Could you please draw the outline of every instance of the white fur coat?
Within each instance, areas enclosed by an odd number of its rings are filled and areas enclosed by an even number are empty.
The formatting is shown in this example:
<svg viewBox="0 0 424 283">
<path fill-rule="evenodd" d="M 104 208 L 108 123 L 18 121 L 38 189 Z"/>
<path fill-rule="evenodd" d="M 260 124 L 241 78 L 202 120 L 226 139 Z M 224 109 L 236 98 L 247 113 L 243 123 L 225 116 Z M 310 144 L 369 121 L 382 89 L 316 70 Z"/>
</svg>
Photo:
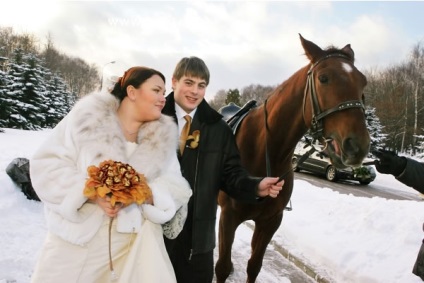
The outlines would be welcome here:
<svg viewBox="0 0 424 283">
<path fill-rule="evenodd" d="M 34 155 L 30 164 L 31 179 L 35 190 L 45 205 L 48 227 L 51 232 L 74 244 L 84 245 L 93 237 L 99 228 L 105 215 L 102 209 L 96 204 L 86 203 L 87 199 L 82 193 L 87 176 L 87 167 L 109 159 L 130 164 L 140 173 L 144 174 L 153 193 L 154 205 L 131 205 L 120 211 L 117 217 L 117 228 L 119 232 L 139 232 L 143 216 L 155 223 L 163 224 L 165 235 L 170 238 L 176 237 L 181 230 L 186 217 L 186 208 L 191 192 L 188 182 L 182 177 L 176 154 L 178 139 L 177 127 L 170 117 L 164 115 L 158 120 L 145 123 L 141 126 L 137 139 L 138 146 L 130 157 L 126 158 L 126 141 L 120 127 L 116 113 L 120 102 L 110 94 L 105 92 L 91 94 L 79 100 L 71 111 L 53 130 L 50 136 Z"/>
</svg>

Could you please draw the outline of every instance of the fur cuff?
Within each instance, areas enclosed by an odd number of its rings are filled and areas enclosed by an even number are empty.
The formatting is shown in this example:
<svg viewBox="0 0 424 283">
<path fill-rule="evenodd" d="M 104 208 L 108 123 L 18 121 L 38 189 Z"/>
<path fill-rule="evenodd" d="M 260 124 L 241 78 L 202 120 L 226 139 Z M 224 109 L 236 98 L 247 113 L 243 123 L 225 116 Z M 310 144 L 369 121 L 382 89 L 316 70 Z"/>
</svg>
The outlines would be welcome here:
<svg viewBox="0 0 424 283">
<path fill-rule="evenodd" d="M 163 192 L 157 189 L 152 188 L 153 197 L 154 205 L 147 204 L 143 204 L 142 206 L 143 215 L 149 220 L 154 223 L 162 224 L 170 220 L 175 214 L 176 210 L 175 205 L 173 200 L 166 190 Z"/>
</svg>

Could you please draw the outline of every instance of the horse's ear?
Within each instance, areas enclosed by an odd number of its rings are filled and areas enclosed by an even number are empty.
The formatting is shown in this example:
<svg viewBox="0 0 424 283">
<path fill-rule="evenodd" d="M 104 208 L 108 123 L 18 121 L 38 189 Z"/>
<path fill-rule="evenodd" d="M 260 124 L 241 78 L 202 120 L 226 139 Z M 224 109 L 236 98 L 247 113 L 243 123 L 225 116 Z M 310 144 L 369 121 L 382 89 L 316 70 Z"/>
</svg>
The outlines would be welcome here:
<svg viewBox="0 0 424 283">
<path fill-rule="evenodd" d="M 299 34 L 301 42 L 302 45 L 305 52 L 305 54 L 312 63 L 316 62 L 316 61 L 324 55 L 324 51 L 318 46 L 314 43 L 305 39 Z"/>
<path fill-rule="evenodd" d="M 347 44 L 343 49 L 342 47 L 342 51 L 347 54 L 352 58 L 352 61 L 354 61 L 354 52 L 350 45 L 351 44 Z"/>
</svg>

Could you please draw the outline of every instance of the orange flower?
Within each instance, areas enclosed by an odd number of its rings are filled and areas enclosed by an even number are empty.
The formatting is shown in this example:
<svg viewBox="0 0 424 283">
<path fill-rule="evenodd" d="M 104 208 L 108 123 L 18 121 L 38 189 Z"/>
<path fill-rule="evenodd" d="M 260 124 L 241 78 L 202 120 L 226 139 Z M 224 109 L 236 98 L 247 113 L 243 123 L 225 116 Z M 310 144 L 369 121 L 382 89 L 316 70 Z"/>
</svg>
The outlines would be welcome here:
<svg viewBox="0 0 424 283">
<path fill-rule="evenodd" d="M 200 131 L 198 130 L 196 130 L 192 132 L 192 134 L 187 137 L 187 141 L 192 140 L 189 144 L 189 148 L 193 149 L 197 148 L 199 143 L 200 137 Z"/>
<path fill-rule="evenodd" d="M 143 174 L 137 173 L 131 165 L 117 161 L 107 160 L 100 163 L 99 166 L 88 166 L 87 171 L 88 175 L 83 192 L 84 196 L 90 199 L 94 199 L 97 197 L 104 197 L 109 196 L 113 207 L 116 203 L 120 203 L 127 205 L 134 203 L 141 204 L 147 199 L 151 197 L 152 193 Z"/>
</svg>

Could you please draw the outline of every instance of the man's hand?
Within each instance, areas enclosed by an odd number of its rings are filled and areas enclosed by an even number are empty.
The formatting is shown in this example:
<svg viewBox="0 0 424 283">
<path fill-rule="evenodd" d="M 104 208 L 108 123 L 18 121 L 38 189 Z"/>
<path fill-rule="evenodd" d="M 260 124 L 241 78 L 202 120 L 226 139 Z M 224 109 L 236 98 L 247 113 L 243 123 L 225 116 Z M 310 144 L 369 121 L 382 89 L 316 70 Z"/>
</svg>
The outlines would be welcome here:
<svg viewBox="0 0 424 283">
<path fill-rule="evenodd" d="M 284 182 L 284 180 L 280 181 L 281 182 L 275 183 L 277 182 L 279 178 L 277 177 L 266 177 L 259 183 L 258 188 L 257 195 L 260 197 L 264 197 L 269 196 L 273 198 L 276 198 L 282 189 Z"/>
<path fill-rule="evenodd" d="M 400 175 L 404 170 L 406 166 L 407 161 L 405 157 L 399 157 L 394 151 L 381 150 L 371 152 L 379 159 L 376 163 L 375 166 L 378 172 L 385 174 L 391 174 L 395 176 L 395 177 Z"/>
</svg>

